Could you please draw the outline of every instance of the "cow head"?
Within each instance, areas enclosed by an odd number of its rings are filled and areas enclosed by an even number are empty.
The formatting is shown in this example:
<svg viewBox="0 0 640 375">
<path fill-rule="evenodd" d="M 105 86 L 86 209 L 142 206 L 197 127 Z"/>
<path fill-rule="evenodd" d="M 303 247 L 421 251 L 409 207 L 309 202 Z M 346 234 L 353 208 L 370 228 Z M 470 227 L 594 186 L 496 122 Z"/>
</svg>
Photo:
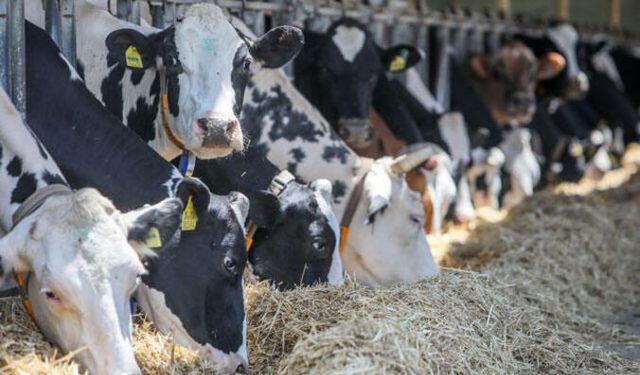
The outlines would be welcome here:
<svg viewBox="0 0 640 375">
<path fill-rule="evenodd" d="M 146 35 L 132 29 L 122 29 L 112 32 L 106 39 L 110 60 L 119 62 L 123 66 L 138 72 L 147 69 L 164 70 L 166 74 L 168 125 L 176 138 L 200 158 L 205 159 L 223 156 L 243 149 L 243 137 L 238 118 L 248 77 L 251 71 L 260 67 L 277 68 L 295 56 L 303 44 L 302 32 L 298 29 L 286 26 L 275 28 L 253 43 L 247 44 L 230 23 L 221 9 L 214 5 L 202 3 L 191 6 L 186 12 L 185 17 L 174 26 L 154 34 Z M 158 75 L 158 90 L 163 83 Z"/>
<path fill-rule="evenodd" d="M 366 148 L 373 139 L 373 132 L 369 119 L 369 112 L 371 105 L 373 91 L 379 74 L 384 71 L 401 72 L 417 63 L 420 59 L 420 52 L 412 46 L 399 45 L 383 50 L 377 46 L 364 26 L 354 19 L 344 18 L 332 24 L 324 35 L 305 30 L 306 43 L 295 63 L 296 85 L 323 114 L 346 142 L 354 148 Z"/>
<path fill-rule="evenodd" d="M 437 274 L 437 268 L 426 239 L 425 224 L 425 214 L 422 202 L 422 196 L 426 188 L 426 179 L 416 179 L 421 176 L 413 171 L 434 154 L 431 150 L 422 149 L 395 159 L 385 157 L 375 160 L 364 177 L 363 194 L 355 210 L 345 250 L 342 255 L 346 272 L 352 274 L 357 281 L 375 287 L 397 283 L 408 283 Z"/>
<path fill-rule="evenodd" d="M 213 363 L 219 373 L 228 374 L 247 370 L 246 328 L 242 274 L 245 268 L 247 259 L 243 225 L 247 217 L 249 205 L 248 199 L 240 193 L 232 193 L 227 196 L 212 195 L 203 183 L 195 179 L 185 179 L 177 186 L 176 195 L 185 203 L 179 243 L 165 249 L 160 256 L 149 261 L 149 274 L 144 277 L 136 295 L 137 301 L 152 319 L 160 331 L 166 334 L 171 333 L 178 344 L 199 352 L 206 359 Z"/>
<path fill-rule="evenodd" d="M 289 289 L 301 284 L 310 285 L 320 282 L 328 282 L 335 285 L 341 285 L 343 281 L 341 264 L 338 248 L 338 225 L 329 203 L 332 199 L 332 188 L 329 180 L 316 180 L 308 186 L 291 181 L 278 196 L 266 191 L 256 192 L 250 195 L 251 207 L 249 216 L 253 223 L 269 231 L 258 230 L 255 235 L 255 241 L 248 256 L 254 273 L 258 278 L 269 280 L 280 289 Z"/>
<path fill-rule="evenodd" d="M 535 89 L 537 81 L 551 79 L 563 70 L 565 66 L 565 60 L 560 54 L 553 52 L 537 59 L 530 50 L 521 41 L 512 41 L 504 44 L 496 53 L 476 55 L 470 58 L 469 63 L 476 87 L 490 109 L 495 120 L 501 124 L 521 124 L 530 122 L 535 112 L 536 105 L 535 96 Z"/>
<path fill-rule="evenodd" d="M 532 49 L 535 55 L 539 57 L 551 52 L 555 52 L 560 54 L 564 57 L 566 64 L 559 74 L 551 79 L 542 80 L 538 86 L 538 94 L 544 97 L 556 97 L 569 100 L 582 98 L 589 89 L 589 81 L 586 74 L 581 70 L 578 61 L 578 51 L 579 35 L 575 28 L 566 22 L 560 22 L 549 27 L 543 36 L 539 37 L 527 35 L 519 35 L 518 38 L 524 41 L 526 45 Z"/>
<path fill-rule="evenodd" d="M 170 241 L 178 226 L 182 206 L 178 199 L 169 199 L 153 206 L 122 214 L 106 199 L 93 189 L 82 189 L 76 192 L 48 198 L 38 210 L 23 220 L 0 240 L 0 272 L 29 272 L 28 291 L 38 325 L 48 339 L 55 343 L 65 352 L 79 351 L 74 356 L 91 374 L 140 374 L 131 345 L 131 322 L 129 299 L 145 269 L 140 261 L 149 251 L 149 246 L 155 247 Z"/>
</svg>

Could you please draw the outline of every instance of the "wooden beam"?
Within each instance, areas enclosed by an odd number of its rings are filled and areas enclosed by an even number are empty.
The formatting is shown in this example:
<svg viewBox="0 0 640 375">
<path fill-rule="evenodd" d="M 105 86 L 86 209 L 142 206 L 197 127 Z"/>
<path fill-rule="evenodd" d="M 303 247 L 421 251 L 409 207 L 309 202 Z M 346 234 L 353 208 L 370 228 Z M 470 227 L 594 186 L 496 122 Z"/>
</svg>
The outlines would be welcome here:
<svg viewBox="0 0 640 375">
<path fill-rule="evenodd" d="M 609 0 L 609 25 L 612 27 L 616 28 L 620 28 L 621 20 L 621 1 L 619 0 Z"/>
<path fill-rule="evenodd" d="M 570 0 L 556 0 L 556 17 L 561 20 L 569 20 L 569 18 Z"/>
<path fill-rule="evenodd" d="M 506 14 L 511 14 L 511 0 L 497 0 L 497 5 L 498 9 Z"/>
</svg>

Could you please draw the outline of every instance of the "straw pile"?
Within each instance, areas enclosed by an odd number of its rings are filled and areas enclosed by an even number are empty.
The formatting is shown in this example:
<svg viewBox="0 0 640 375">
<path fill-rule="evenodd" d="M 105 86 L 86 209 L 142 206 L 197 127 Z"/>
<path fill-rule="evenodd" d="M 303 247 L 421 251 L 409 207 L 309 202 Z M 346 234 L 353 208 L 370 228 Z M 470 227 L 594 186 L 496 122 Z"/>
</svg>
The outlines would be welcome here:
<svg viewBox="0 0 640 375">
<path fill-rule="evenodd" d="M 454 244 L 443 262 L 464 269 L 444 269 L 440 276 L 414 285 L 380 290 L 370 290 L 350 281 L 343 288 L 317 287 L 279 293 L 262 284 L 247 286 L 250 368 L 253 373 L 316 373 L 320 374 L 411 373 L 602 373 L 623 374 L 640 373 L 640 363 L 627 360 L 606 349 L 621 344 L 640 346 L 640 338 L 627 335 L 617 326 L 608 323 L 630 311 L 640 311 L 640 229 L 640 178 L 634 178 L 623 187 L 582 196 L 565 193 L 586 193 L 599 186 L 572 192 L 575 187 L 561 187 L 555 192 L 542 192 L 510 212 L 503 222 L 481 224 L 474 229 L 465 244 Z M 18 300 L 0 300 L 0 368 L 10 361 L 6 372 L 75 374 L 78 368 L 67 361 L 52 363 L 52 351 L 23 314 Z M 145 374 L 200 374 L 209 372 L 193 353 L 173 347 L 170 339 L 160 336 L 143 320 L 134 329 L 137 358 Z M 626 176 L 617 176 L 619 184 L 630 176 L 627 169 Z"/>
</svg>

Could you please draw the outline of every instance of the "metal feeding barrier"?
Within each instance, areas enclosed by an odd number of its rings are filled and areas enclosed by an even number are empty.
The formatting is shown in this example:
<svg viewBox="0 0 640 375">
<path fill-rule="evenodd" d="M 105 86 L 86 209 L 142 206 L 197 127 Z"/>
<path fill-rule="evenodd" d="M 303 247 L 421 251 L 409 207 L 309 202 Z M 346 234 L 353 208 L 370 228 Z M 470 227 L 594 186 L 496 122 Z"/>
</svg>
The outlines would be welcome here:
<svg viewBox="0 0 640 375">
<path fill-rule="evenodd" d="M 510 9 L 511 0 L 497 0 L 496 5 L 502 12 L 474 12 L 451 9 L 447 11 L 434 11 L 428 8 L 428 0 L 369 0 L 367 6 L 361 0 L 273 0 L 269 1 L 243 0 L 209 0 L 243 20 L 256 35 L 261 35 L 270 28 L 278 25 L 291 24 L 323 32 L 331 22 L 342 17 L 351 17 L 367 25 L 377 43 L 384 48 L 392 44 L 411 44 L 427 52 L 424 59 L 417 67 L 423 80 L 434 89 L 436 73 L 429 62 L 440 57 L 445 45 L 453 45 L 458 53 L 476 53 L 497 48 L 501 41 L 516 33 L 539 35 L 544 32 L 547 23 L 506 16 Z M 24 113 L 27 105 L 25 94 L 24 0 L 0 0 L 0 81 L 20 112 Z M 107 0 L 108 8 L 120 18 L 140 25 L 144 11 L 154 27 L 162 28 L 175 23 L 184 13 L 187 7 L 203 0 Z M 76 58 L 74 0 L 26 0 L 41 2 L 45 10 L 45 24 L 48 33 L 61 49 L 69 61 L 75 66 Z M 620 0 L 608 0 L 610 4 L 610 28 L 577 25 L 583 39 L 588 39 L 598 34 L 606 33 L 615 43 L 636 43 L 638 39 L 636 35 L 618 29 L 620 18 Z M 556 0 L 558 18 L 568 18 L 568 0 Z"/>
</svg>

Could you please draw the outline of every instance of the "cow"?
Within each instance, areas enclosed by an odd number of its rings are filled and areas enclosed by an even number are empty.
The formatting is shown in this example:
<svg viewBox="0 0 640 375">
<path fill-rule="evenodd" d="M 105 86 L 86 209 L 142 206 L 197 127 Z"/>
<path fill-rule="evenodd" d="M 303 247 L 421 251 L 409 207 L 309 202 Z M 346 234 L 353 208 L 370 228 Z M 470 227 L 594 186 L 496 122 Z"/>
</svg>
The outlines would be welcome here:
<svg viewBox="0 0 640 375">
<path fill-rule="evenodd" d="M 332 24 L 324 34 L 305 30 L 305 45 L 294 61 L 295 85 L 329 122 L 351 148 L 357 149 L 367 147 L 373 139 L 373 132 L 369 119 L 373 91 L 379 74 L 384 71 L 401 72 L 417 63 L 422 56 L 416 48 L 406 45 L 399 45 L 383 50 L 375 44 L 371 35 L 362 24 L 352 18 L 342 18 Z"/>
<path fill-rule="evenodd" d="M 637 68 L 640 64 L 640 50 L 638 47 L 624 46 L 616 46 L 611 49 L 610 54 L 616 66 L 618 74 L 623 85 L 624 91 L 636 110 L 640 109 L 640 76 Z"/>
<path fill-rule="evenodd" d="M 227 196 L 213 195 L 199 180 L 183 177 L 177 169 L 163 159 L 105 108 L 86 87 L 78 75 L 44 31 L 27 22 L 26 28 L 27 122 L 51 153 L 73 187 L 94 187 L 113 200 L 116 206 L 122 209 L 138 206 L 174 196 L 180 197 L 185 206 L 179 234 L 171 238 L 157 238 L 156 243 L 166 243 L 164 251 L 157 257 L 148 260 L 149 273 L 143 277 L 135 298 L 161 332 L 172 335 L 176 343 L 200 352 L 204 358 L 211 361 L 221 374 L 247 371 L 246 326 L 242 275 L 247 261 L 244 225 L 248 212 L 249 202 L 244 195 L 235 192 Z"/>
<path fill-rule="evenodd" d="M 342 237 L 346 237 L 342 258 L 346 273 L 355 275 L 357 281 L 375 287 L 404 282 L 411 282 L 436 274 L 437 269 L 426 240 L 424 227 L 425 218 L 421 203 L 421 192 L 408 188 L 406 169 L 389 157 L 373 160 L 359 157 L 348 147 L 320 114 L 295 88 L 281 71 L 260 71 L 254 75 L 247 91 L 242 112 L 242 121 L 248 134 L 253 134 L 250 147 L 254 147 L 278 167 L 288 169 L 303 181 L 326 178 L 331 181 L 334 200 L 334 211 L 341 222 Z M 431 154 L 423 155 L 418 162 L 427 160 Z"/>
<path fill-rule="evenodd" d="M 583 97 L 586 93 L 589 87 L 589 81 L 587 75 L 580 68 L 578 57 L 578 50 L 579 36 L 575 28 L 567 22 L 555 22 L 548 26 L 543 35 L 535 35 L 517 34 L 516 38 L 526 44 L 538 58 L 549 53 L 559 53 L 564 59 L 566 63 L 561 72 L 551 79 L 544 80 L 539 83 L 536 90 L 536 95 L 538 99 L 542 101 L 545 106 L 553 99 L 572 100 Z"/>
<path fill-rule="evenodd" d="M 474 87 L 489 109 L 495 121 L 500 125 L 510 124 L 521 125 L 530 122 L 535 112 L 536 103 L 535 96 L 536 83 L 550 80 L 557 76 L 566 66 L 564 57 L 556 52 L 549 52 L 537 58 L 533 54 L 520 40 L 513 40 L 505 43 L 496 52 L 472 55 L 469 59 L 468 64 L 470 72 L 469 77 Z"/>
<path fill-rule="evenodd" d="M 234 154 L 221 159 L 199 160 L 196 164 L 194 176 L 199 177 L 214 193 L 226 194 L 236 190 L 246 194 L 250 199 L 249 222 L 256 228 L 252 243 L 249 248 L 248 259 L 251 272 L 260 280 L 268 280 L 281 290 L 290 289 L 298 285 L 312 285 L 319 282 L 327 282 L 332 285 L 341 285 L 343 281 L 343 271 L 338 248 L 339 234 L 338 222 L 331 208 L 332 196 L 331 183 L 326 179 L 315 180 L 308 185 L 298 182 L 286 169 L 281 171 L 250 146 L 244 154 Z"/>
<path fill-rule="evenodd" d="M 136 209 L 125 214 L 117 210 L 111 202 L 94 189 L 88 188 L 72 191 L 51 155 L 24 123 L 5 92 L 0 89 L 0 144 L 2 151 L 0 180 L 2 208 L 0 218 L 0 225 L 7 234 L 0 240 L 0 286 L 9 274 L 27 274 L 21 291 L 26 309 L 47 338 L 65 352 L 76 352 L 73 357 L 92 374 L 112 374 L 117 373 L 140 374 L 131 345 L 131 317 L 127 300 L 141 276 L 146 272 L 141 260 L 153 253 L 148 240 L 150 233 L 161 239 L 171 238 L 178 227 L 182 205 L 178 199 L 170 198 L 145 208 Z"/>
<path fill-rule="evenodd" d="M 302 46 L 303 36 L 299 29 L 285 26 L 275 28 L 249 46 L 234 29 L 221 9 L 212 4 L 197 4 L 189 8 L 182 19 L 173 26 L 163 30 L 132 24 L 115 18 L 107 11 L 85 1 L 77 1 L 76 6 L 76 43 L 81 76 L 86 78 L 85 83 L 104 105 L 123 122 L 130 127 L 167 160 L 172 160 L 186 150 L 203 159 L 220 157 L 243 149 L 243 136 L 237 117 L 242 105 L 243 92 L 250 73 L 261 68 L 277 68 L 293 58 Z M 40 26 L 44 27 L 44 14 L 39 4 L 33 3 L 27 10 L 27 18 Z"/>
</svg>

